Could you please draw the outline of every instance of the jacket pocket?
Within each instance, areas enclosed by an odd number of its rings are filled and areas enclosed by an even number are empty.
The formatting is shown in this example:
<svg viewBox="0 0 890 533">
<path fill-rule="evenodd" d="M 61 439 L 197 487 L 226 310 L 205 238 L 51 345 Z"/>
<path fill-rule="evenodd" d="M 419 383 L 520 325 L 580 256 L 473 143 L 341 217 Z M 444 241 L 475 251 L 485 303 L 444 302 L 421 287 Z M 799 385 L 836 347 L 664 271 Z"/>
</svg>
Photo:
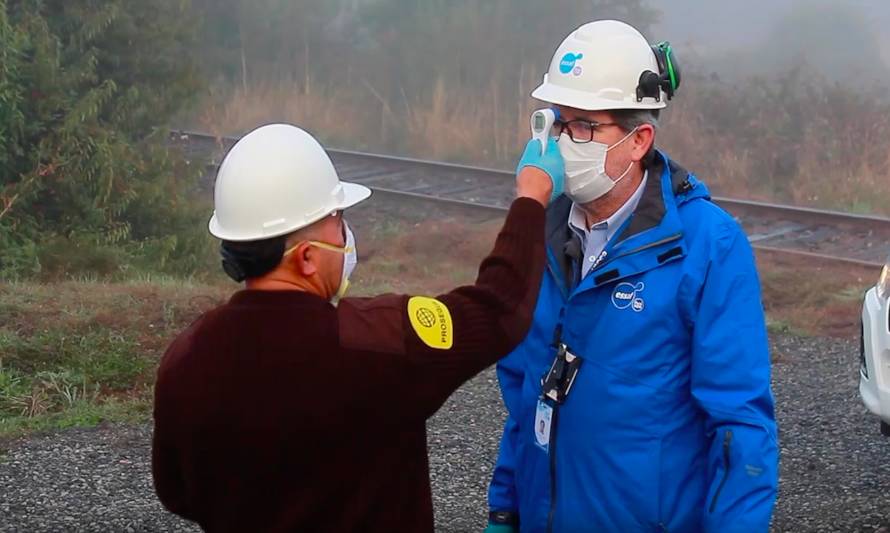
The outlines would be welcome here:
<svg viewBox="0 0 890 533">
<path fill-rule="evenodd" d="M 723 448 L 723 465 L 724 469 L 722 477 L 710 504 L 709 512 L 714 514 L 721 493 L 729 478 L 729 472 L 731 465 L 730 457 L 731 453 L 731 447 L 733 435 L 732 430 L 727 429 L 724 435 Z"/>
</svg>

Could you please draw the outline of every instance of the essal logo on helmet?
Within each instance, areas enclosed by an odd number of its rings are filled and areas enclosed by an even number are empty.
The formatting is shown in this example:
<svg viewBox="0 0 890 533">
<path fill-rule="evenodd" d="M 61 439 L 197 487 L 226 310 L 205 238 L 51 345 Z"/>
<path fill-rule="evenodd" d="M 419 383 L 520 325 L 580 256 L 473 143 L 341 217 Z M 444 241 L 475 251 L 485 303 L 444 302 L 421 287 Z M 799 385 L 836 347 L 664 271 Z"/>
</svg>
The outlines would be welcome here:
<svg viewBox="0 0 890 533">
<path fill-rule="evenodd" d="M 559 69 L 562 74 L 568 74 L 574 71 L 577 76 L 580 72 L 580 67 L 576 67 L 576 61 L 583 59 L 583 54 L 566 53 L 562 58 L 560 62 Z"/>
</svg>

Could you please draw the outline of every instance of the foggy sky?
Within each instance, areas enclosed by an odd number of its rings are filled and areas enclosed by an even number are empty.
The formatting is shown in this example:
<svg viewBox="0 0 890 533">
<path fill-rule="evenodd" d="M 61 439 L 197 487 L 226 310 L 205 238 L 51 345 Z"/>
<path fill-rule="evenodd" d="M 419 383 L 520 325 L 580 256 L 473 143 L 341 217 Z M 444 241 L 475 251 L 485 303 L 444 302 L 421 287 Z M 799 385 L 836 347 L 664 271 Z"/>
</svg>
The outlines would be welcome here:
<svg viewBox="0 0 890 533">
<path fill-rule="evenodd" d="M 779 20 L 789 17 L 797 20 L 802 12 L 829 8 L 839 9 L 863 20 L 869 33 L 875 38 L 879 55 L 885 64 L 890 64 L 890 32 L 885 31 L 890 27 L 890 0 L 748 0 L 741 2 L 718 0 L 650 0 L 649 5 L 661 11 L 661 21 L 653 30 L 653 39 L 658 40 L 666 38 L 677 44 L 681 44 L 701 56 L 716 55 L 729 51 L 755 47 L 770 36 Z M 856 47 L 863 47 L 859 36 L 843 31 L 832 33 L 829 27 L 818 33 L 824 42 L 829 42 L 849 61 L 855 62 L 857 58 L 867 61 L 871 54 L 871 50 L 861 50 Z"/>
</svg>

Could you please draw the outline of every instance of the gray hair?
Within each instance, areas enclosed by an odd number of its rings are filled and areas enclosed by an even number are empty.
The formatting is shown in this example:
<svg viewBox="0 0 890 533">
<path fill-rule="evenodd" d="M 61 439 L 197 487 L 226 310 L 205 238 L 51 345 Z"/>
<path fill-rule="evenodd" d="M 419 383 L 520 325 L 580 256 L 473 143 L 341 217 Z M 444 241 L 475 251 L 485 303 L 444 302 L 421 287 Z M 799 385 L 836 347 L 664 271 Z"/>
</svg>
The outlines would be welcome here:
<svg viewBox="0 0 890 533">
<path fill-rule="evenodd" d="M 625 132 L 629 132 L 644 124 L 650 124 L 657 132 L 659 125 L 660 110 L 656 109 L 652 110 L 624 109 L 619 110 L 613 110 L 609 111 L 612 118 Z"/>
<path fill-rule="evenodd" d="M 624 109 L 609 111 L 614 122 L 624 131 L 629 133 L 638 127 L 644 124 L 650 124 L 657 131 L 659 126 L 658 122 L 660 114 L 660 109 L 648 110 Z M 654 140 L 647 153 L 641 161 L 643 168 L 647 168 L 651 166 L 655 159 L 655 145 Z"/>
</svg>

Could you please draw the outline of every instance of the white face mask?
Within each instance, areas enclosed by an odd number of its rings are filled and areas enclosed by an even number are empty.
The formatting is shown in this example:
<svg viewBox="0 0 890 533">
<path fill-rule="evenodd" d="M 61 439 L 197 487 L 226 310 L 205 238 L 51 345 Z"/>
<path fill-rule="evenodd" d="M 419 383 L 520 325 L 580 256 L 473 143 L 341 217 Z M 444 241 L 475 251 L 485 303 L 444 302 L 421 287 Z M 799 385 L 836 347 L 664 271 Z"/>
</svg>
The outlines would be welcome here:
<svg viewBox="0 0 890 533">
<path fill-rule="evenodd" d="M 330 299 L 331 303 L 336 305 L 340 299 L 344 296 L 349 286 L 349 278 L 357 265 L 357 255 L 354 235 L 347 222 L 343 219 L 343 223 L 345 234 L 345 246 L 342 247 L 319 241 L 311 240 L 307 242 L 314 246 L 343 254 L 343 263 L 341 273 L 341 277 L 338 289 L 334 295 Z M 300 244 L 297 245 L 285 251 L 284 256 L 288 255 L 298 248 Z"/>
<path fill-rule="evenodd" d="M 559 137 L 558 147 L 564 160 L 566 172 L 565 183 L 565 194 L 577 204 L 583 205 L 603 196 L 612 190 L 631 170 L 633 162 L 629 164 L 627 168 L 619 177 L 614 180 L 606 174 L 605 165 L 608 151 L 622 143 L 636 132 L 636 127 L 623 138 L 611 146 L 593 141 L 586 143 L 575 143 L 565 132 Z"/>
<path fill-rule="evenodd" d="M 345 220 L 343 222 L 346 234 L 346 244 L 344 254 L 343 265 L 340 283 L 337 293 L 332 297 L 331 302 L 335 304 L 344 296 L 349 286 L 349 278 L 357 265 L 357 254 L 354 234 Z"/>
</svg>

